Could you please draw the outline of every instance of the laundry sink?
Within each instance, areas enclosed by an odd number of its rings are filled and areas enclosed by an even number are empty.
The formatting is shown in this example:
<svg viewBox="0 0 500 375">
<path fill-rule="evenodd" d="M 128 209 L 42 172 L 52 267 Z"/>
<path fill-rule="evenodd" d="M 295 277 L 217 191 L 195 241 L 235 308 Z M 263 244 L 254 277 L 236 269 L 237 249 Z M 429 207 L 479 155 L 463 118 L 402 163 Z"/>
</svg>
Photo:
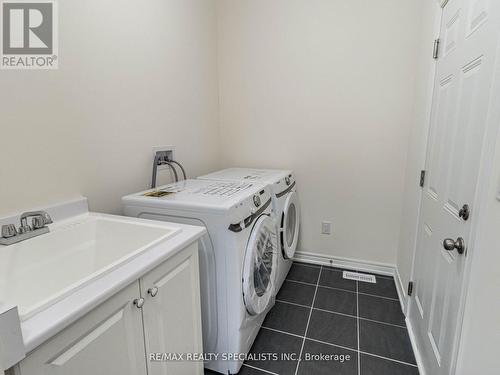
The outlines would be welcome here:
<svg viewBox="0 0 500 375">
<path fill-rule="evenodd" d="M 180 232 L 180 228 L 113 216 L 89 213 L 51 226 L 51 232 L 10 246 L 0 246 L 0 301 L 17 305 L 21 321 L 25 320 L 101 276 L 108 273 L 139 255 L 161 241 Z"/>
</svg>

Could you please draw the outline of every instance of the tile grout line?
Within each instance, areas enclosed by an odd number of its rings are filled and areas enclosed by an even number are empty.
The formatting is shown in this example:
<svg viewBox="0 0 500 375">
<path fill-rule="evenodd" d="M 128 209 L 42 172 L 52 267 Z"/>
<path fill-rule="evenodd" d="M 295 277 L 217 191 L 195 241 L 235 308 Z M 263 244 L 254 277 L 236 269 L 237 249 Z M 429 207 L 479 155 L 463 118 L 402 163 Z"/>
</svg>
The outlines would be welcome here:
<svg viewBox="0 0 500 375">
<path fill-rule="evenodd" d="M 260 371 L 261 372 L 272 375 L 279 375 L 279 374 L 272 372 L 268 370 L 263 369 L 252 365 L 249 365 L 245 363 L 244 362 L 243 366 Z"/>
<path fill-rule="evenodd" d="M 362 292 L 358 292 L 358 294 L 372 297 L 384 299 L 388 300 L 393 301 L 399 302 L 399 299 L 390 297 L 383 296 L 372 294 Z"/>
<path fill-rule="evenodd" d="M 383 296 L 367 293 L 362 292 L 358 292 L 358 295 L 359 294 L 368 296 L 373 297 L 395 301 L 399 302 L 399 299 L 390 297 Z M 340 288 L 322 285 L 319 285 L 320 288 L 324 288 L 329 289 L 342 291 L 352 293 L 354 294 L 357 293 L 356 291 Z M 315 286 L 316 285 L 311 283 L 289 279 L 285 279 L 285 281 L 302 284 L 311 286 Z"/>
<path fill-rule="evenodd" d="M 407 330 L 407 327 L 405 326 L 380 321 L 359 316 L 359 311 L 357 316 L 352 315 L 343 313 L 326 310 L 318 308 L 314 308 L 312 309 L 332 314 L 334 314 L 349 317 L 358 319 L 359 320 L 369 321 L 372 322 L 384 325 L 391 326 Z M 356 307 L 359 308 L 359 306 Z"/>
<path fill-rule="evenodd" d="M 295 374 L 296 375 L 298 374 L 298 372 L 305 343 L 308 329 L 309 327 L 310 322 L 317 293 L 320 280 L 323 267 L 324 266 L 320 266 L 320 268 L 317 280 L 315 291 L 312 302 L 306 327 L 303 340 L 302 343 L 300 352 L 296 367 Z"/>
<path fill-rule="evenodd" d="M 409 366 L 413 367 L 418 368 L 418 365 L 403 361 L 395 359 L 394 359 L 380 355 L 363 351 L 360 351 L 360 354 L 363 354 L 382 359 L 398 363 Z"/>
<path fill-rule="evenodd" d="M 359 320 L 367 321 L 380 324 L 403 329 L 407 330 L 408 328 L 405 326 L 399 325 L 397 324 L 384 322 L 372 319 L 366 318 L 359 316 Z"/>
<path fill-rule="evenodd" d="M 315 310 L 338 315 L 354 318 L 358 318 L 362 320 L 368 321 L 381 324 L 395 327 L 403 329 L 407 329 L 407 327 L 405 326 L 392 323 L 385 322 L 377 320 L 354 315 L 338 312 L 319 308 L 313 307 L 312 308 Z M 310 309 L 311 307 L 311 306 L 304 305 L 296 303 L 278 299 L 274 301 L 281 303 L 287 304 L 299 307 Z"/>
<path fill-rule="evenodd" d="M 295 337 L 302 339 L 306 338 L 305 337 L 305 336 L 292 333 L 284 331 L 269 327 L 264 326 L 260 327 L 262 328 L 269 331 L 280 333 Z"/>
<path fill-rule="evenodd" d="M 320 340 L 305 336 L 298 335 L 275 329 L 263 326 L 262 328 L 271 331 L 276 332 L 295 337 L 312 341 L 330 346 L 336 347 L 350 351 L 355 352 L 357 352 L 356 348 L 352 348 L 336 344 L 335 344 Z"/>
<path fill-rule="evenodd" d="M 268 327 L 262 326 L 261 328 L 266 330 L 283 334 L 307 340 L 323 344 L 329 346 L 335 347 L 354 352 L 358 352 L 358 350 L 344 346 L 327 342 L 309 337 L 299 335 L 280 330 Z M 383 359 L 388 361 L 400 363 L 405 365 L 415 367 L 419 367 L 415 364 L 414 364 L 396 359 L 376 354 L 364 351 L 359 350 L 359 353 Z"/>
<path fill-rule="evenodd" d="M 306 337 L 307 340 L 323 344 L 325 345 L 343 349 L 348 351 L 355 352 L 356 354 L 357 350 L 356 349 L 350 348 L 345 346 L 334 344 L 329 343 L 324 341 L 315 339 L 308 337 Z"/>
<path fill-rule="evenodd" d="M 356 314 L 357 318 L 356 322 L 357 330 L 357 350 L 358 348 L 357 355 L 358 371 L 358 375 L 360 375 L 361 371 L 360 356 L 360 330 L 359 323 L 360 325 L 359 312 L 359 295 L 358 290 L 359 292 L 359 286 L 358 288 L 359 281 L 356 281 Z"/>
<path fill-rule="evenodd" d="M 300 304 L 283 300 L 277 299 L 274 301 L 287 304 L 292 305 L 309 309 L 311 308 L 311 306 Z"/>
</svg>

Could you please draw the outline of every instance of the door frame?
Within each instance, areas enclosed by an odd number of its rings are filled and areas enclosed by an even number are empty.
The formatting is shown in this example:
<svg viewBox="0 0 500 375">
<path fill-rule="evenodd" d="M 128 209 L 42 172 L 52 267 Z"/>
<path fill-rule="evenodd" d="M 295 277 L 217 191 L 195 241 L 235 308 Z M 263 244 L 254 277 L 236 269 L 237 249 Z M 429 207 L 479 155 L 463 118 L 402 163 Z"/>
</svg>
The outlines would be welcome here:
<svg viewBox="0 0 500 375">
<path fill-rule="evenodd" d="M 474 253 L 478 241 L 477 236 L 481 229 L 483 208 L 488 202 L 487 190 L 494 176 L 493 171 L 494 158 L 496 149 L 497 138 L 500 134 L 500 122 L 496 121 L 499 116 L 500 110 L 495 110 L 494 103 L 500 94 L 500 83 L 494 83 L 490 89 L 491 94 L 489 102 L 489 109 L 486 120 L 484 142 L 480 157 L 479 170 L 475 195 L 472 204 L 474 208 L 469 241 L 466 254 L 467 259 L 464 269 L 464 274 L 459 306 L 455 341 L 452 354 L 452 360 L 451 375 L 456 372 L 460 347 L 464 315 L 471 272 Z M 427 164 L 429 142 L 429 137 L 431 129 L 430 122 L 433 110 L 435 82 L 437 78 L 437 62 L 432 73 L 433 82 L 430 107 L 428 113 L 427 127 L 423 153 L 424 157 L 422 171 Z M 415 308 L 414 295 L 408 298 L 405 314 L 410 335 L 413 335 L 413 328 L 408 318 L 410 310 Z M 450 0 L 439 0 L 441 10 L 436 20 L 437 28 L 435 35 L 440 38 L 440 33 L 443 10 Z M 410 280 L 414 280 L 418 239 L 416 235 L 412 245 L 413 249 Z M 417 225 L 414 229 L 417 233 L 421 223 L 422 215 L 421 209 L 424 191 L 422 188 L 418 195 Z M 497 63 L 494 70 L 494 77 L 500 78 L 500 62 L 498 57 L 500 53 L 500 39 L 497 45 Z M 426 373 L 422 366 L 418 364 L 421 375 L 431 375 Z M 418 342 L 412 337 L 413 343 L 417 346 Z"/>
</svg>

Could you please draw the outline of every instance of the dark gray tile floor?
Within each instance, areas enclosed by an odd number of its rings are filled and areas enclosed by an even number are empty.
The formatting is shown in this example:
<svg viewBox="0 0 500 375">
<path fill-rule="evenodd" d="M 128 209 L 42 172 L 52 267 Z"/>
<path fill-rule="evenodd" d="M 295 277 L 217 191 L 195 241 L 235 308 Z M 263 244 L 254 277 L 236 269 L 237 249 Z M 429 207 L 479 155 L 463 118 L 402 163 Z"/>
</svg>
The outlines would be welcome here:
<svg viewBox="0 0 500 375">
<path fill-rule="evenodd" d="M 289 375 L 419 375 L 398 297 L 393 277 L 376 275 L 377 282 L 373 284 L 343 279 L 342 269 L 330 267 L 294 263 L 286 280 L 277 296 L 276 304 L 268 314 L 250 352 L 253 353 L 287 353 L 288 360 L 246 362 L 239 374 L 262 375 L 266 374 Z"/>
</svg>

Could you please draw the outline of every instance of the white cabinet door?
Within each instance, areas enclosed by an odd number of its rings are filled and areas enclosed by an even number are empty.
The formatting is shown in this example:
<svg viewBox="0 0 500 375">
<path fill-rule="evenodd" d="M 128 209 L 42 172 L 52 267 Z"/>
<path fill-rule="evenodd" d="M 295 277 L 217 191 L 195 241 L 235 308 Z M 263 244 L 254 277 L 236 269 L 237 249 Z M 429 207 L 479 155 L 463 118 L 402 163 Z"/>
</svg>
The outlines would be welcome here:
<svg viewBox="0 0 500 375">
<path fill-rule="evenodd" d="M 200 303 L 198 257 L 198 249 L 196 243 L 159 266 L 140 280 L 142 294 L 146 297 L 143 311 L 147 353 L 202 353 L 201 312 Z M 203 362 L 184 361 L 152 362 L 148 361 L 148 375 L 188 375 L 203 374 Z"/>
<path fill-rule="evenodd" d="M 140 294 L 139 282 L 135 282 L 102 304 L 72 325 L 36 349 L 24 360 L 19 364 L 18 371 L 23 375 L 146 375 L 146 362 L 141 312 L 133 303 L 134 299 L 139 298 Z"/>
</svg>

